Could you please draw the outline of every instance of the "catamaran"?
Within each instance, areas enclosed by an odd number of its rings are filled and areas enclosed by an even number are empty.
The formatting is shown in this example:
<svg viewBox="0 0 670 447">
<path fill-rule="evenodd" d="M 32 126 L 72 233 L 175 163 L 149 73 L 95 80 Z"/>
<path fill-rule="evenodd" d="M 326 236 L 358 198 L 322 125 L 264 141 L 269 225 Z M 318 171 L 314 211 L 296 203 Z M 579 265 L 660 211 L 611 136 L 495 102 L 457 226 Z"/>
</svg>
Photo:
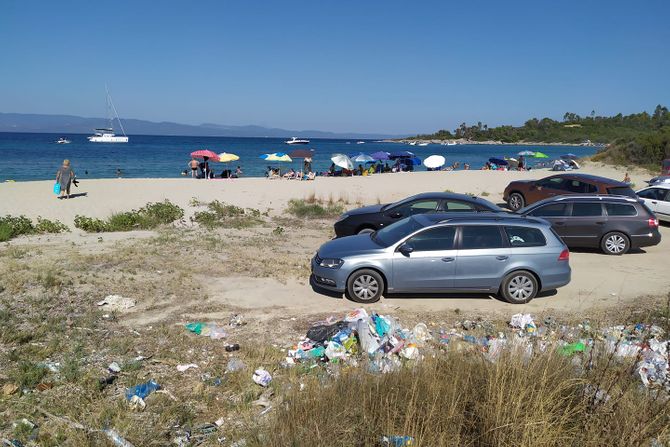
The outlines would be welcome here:
<svg viewBox="0 0 670 447">
<path fill-rule="evenodd" d="M 106 87 L 107 101 L 107 111 L 109 123 L 109 127 L 105 128 L 98 128 L 94 130 L 94 135 L 87 137 L 90 142 L 101 143 L 126 143 L 130 140 L 126 135 L 124 129 L 114 105 L 108 89 Z M 123 136 L 118 136 L 114 133 L 113 122 L 115 117 L 119 124 Z"/>
</svg>

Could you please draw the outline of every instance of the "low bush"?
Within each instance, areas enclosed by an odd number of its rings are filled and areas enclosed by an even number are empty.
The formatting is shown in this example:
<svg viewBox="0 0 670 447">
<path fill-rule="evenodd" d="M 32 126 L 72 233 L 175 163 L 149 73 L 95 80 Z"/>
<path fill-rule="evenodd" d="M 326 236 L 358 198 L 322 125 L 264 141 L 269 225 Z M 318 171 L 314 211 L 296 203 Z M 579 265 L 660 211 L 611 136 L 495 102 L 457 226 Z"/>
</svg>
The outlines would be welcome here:
<svg viewBox="0 0 670 447">
<path fill-rule="evenodd" d="M 144 230 L 153 229 L 163 225 L 169 224 L 183 217 L 184 212 L 182 208 L 166 200 L 165 202 L 151 203 L 147 204 L 145 207 L 135 210 L 113 214 L 106 220 L 77 215 L 75 218 L 75 227 L 83 230 L 87 232 L 106 232 L 121 231 Z"/>
<path fill-rule="evenodd" d="M 317 219 L 337 217 L 344 212 L 344 207 L 341 203 L 333 202 L 325 203 L 315 200 L 291 199 L 288 203 L 287 211 L 291 214 L 299 218 Z"/>
<path fill-rule="evenodd" d="M 32 220 L 25 216 L 15 216 L 7 215 L 0 218 L 0 243 L 22 235 L 42 234 L 51 233 L 60 233 L 69 231 L 68 227 L 60 222 L 55 220 L 51 220 L 40 217 L 37 218 L 37 224 L 33 224 Z"/>
<path fill-rule="evenodd" d="M 250 208 L 243 208 L 233 205 L 222 203 L 217 200 L 207 204 L 207 211 L 202 211 L 196 212 L 192 218 L 193 221 L 208 229 L 212 229 L 217 227 L 234 228 L 245 228 L 257 225 L 262 222 L 261 213 L 259 210 Z"/>
</svg>

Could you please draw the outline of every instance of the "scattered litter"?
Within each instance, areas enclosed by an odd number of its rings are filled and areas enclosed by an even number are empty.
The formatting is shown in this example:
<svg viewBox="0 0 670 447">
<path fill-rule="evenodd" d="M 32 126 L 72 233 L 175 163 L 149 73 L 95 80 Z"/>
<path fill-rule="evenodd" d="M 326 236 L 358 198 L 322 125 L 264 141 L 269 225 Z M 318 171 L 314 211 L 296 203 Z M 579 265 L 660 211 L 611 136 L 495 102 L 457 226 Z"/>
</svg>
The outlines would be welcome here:
<svg viewBox="0 0 670 447">
<path fill-rule="evenodd" d="M 225 346 L 225 351 L 227 352 L 231 352 L 238 351 L 240 348 L 239 344 L 229 344 Z"/>
<path fill-rule="evenodd" d="M 128 389 L 126 392 L 126 399 L 130 401 L 133 397 L 138 396 L 140 399 L 144 399 L 153 392 L 160 389 L 160 385 L 152 379 L 145 383 L 137 385 Z"/>
<path fill-rule="evenodd" d="M 564 355 L 568 356 L 573 355 L 579 352 L 584 352 L 587 346 L 581 341 L 577 341 L 579 342 L 569 343 L 559 348 L 559 352 Z"/>
<path fill-rule="evenodd" d="M 269 400 L 266 396 L 261 396 L 260 398 L 252 402 L 253 405 L 261 406 L 265 408 L 269 407 L 271 404 Z"/>
<path fill-rule="evenodd" d="M 215 421 L 215 425 L 218 427 L 220 427 L 224 425 L 225 423 L 225 418 L 223 417 L 221 417 Z"/>
<path fill-rule="evenodd" d="M 241 359 L 233 357 L 233 358 L 229 359 L 228 363 L 226 367 L 226 372 L 234 372 L 239 371 L 245 368 L 246 366 L 244 362 Z"/>
<path fill-rule="evenodd" d="M 229 322 L 229 326 L 232 327 L 237 327 L 241 326 L 246 325 L 246 322 L 242 314 L 235 314 L 230 318 Z"/>
<path fill-rule="evenodd" d="M 12 426 L 15 429 L 19 427 L 20 426 L 24 426 L 28 428 L 28 429 L 32 431 L 33 430 L 37 427 L 37 425 L 31 421 L 25 418 L 22 418 L 22 419 L 18 421 L 13 423 Z"/>
<path fill-rule="evenodd" d="M 120 371 L 121 373 L 121 368 L 119 364 L 117 362 L 113 362 L 108 365 L 108 369 L 111 373 L 118 374 Z"/>
<path fill-rule="evenodd" d="M 189 364 L 181 364 L 176 366 L 177 370 L 180 372 L 184 372 L 192 368 L 198 368 L 198 365 L 193 363 Z"/>
<path fill-rule="evenodd" d="M 46 362 L 40 363 L 40 366 L 42 366 L 47 369 L 51 372 L 53 373 L 57 373 L 59 372 L 61 368 L 61 364 L 58 362 L 54 362 L 48 361 Z"/>
<path fill-rule="evenodd" d="M 390 436 L 383 436 L 380 440 L 381 445 L 385 447 L 409 447 L 414 446 L 414 438 L 409 436 L 401 436 L 394 435 Z"/>
<path fill-rule="evenodd" d="M 511 317 L 510 324 L 512 328 L 520 329 L 528 333 L 533 333 L 537 328 L 530 314 L 516 314 Z"/>
<path fill-rule="evenodd" d="M 210 337 L 212 339 L 221 339 L 226 337 L 227 335 L 223 327 L 217 325 L 213 323 L 192 322 L 185 325 L 186 329 L 198 335 Z"/>
<path fill-rule="evenodd" d="M 118 377 L 117 375 L 112 375 L 98 379 L 99 386 L 100 390 L 101 390 L 114 383 Z"/>
<path fill-rule="evenodd" d="M 128 298 L 118 295 L 108 295 L 102 300 L 96 304 L 105 310 L 111 310 L 120 311 L 127 310 L 136 306 L 136 302 L 134 299 Z"/>
<path fill-rule="evenodd" d="M 132 410 L 140 412 L 144 410 L 146 408 L 146 404 L 144 400 L 140 397 L 136 395 L 132 396 L 129 402 L 129 406 Z"/>
<path fill-rule="evenodd" d="M 134 447 L 134 445 L 123 438 L 116 430 L 112 429 L 106 429 L 102 431 L 110 440 L 115 446 L 120 447 Z"/>
<path fill-rule="evenodd" d="M 252 377 L 253 381 L 259 385 L 265 387 L 267 387 L 272 380 L 272 377 L 269 372 L 262 368 L 257 368 Z"/>
<path fill-rule="evenodd" d="M 6 440 L 8 439 L 3 439 L 3 446 L 12 447 L 24 447 L 24 444 L 19 441 L 18 439 Z"/>
<path fill-rule="evenodd" d="M 54 384 L 50 382 L 41 382 L 36 385 L 36 389 L 41 392 L 51 389 L 54 387 Z"/>
</svg>

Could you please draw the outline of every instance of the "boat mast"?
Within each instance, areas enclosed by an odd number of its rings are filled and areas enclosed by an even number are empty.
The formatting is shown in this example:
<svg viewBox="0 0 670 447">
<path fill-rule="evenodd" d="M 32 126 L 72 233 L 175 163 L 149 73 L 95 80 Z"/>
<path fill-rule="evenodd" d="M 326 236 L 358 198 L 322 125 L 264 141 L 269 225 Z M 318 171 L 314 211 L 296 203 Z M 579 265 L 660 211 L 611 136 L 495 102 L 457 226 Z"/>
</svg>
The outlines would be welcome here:
<svg viewBox="0 0 670 447">
<path fill-rule="evenodd" d="M 114 105 L 110 94 L 107 85 L 106 86 L 106 91 L 107 95 L 108 107 L 111 106 L 111 111 L 109 112 L 113 111 L 120 126 L 120 128 L 124 136 L 126 136 L 125 131 L 119 117 Z M 111 128 L 113 128 L 113 119 L 110 112 L 110 129 Z"/>
</svg>

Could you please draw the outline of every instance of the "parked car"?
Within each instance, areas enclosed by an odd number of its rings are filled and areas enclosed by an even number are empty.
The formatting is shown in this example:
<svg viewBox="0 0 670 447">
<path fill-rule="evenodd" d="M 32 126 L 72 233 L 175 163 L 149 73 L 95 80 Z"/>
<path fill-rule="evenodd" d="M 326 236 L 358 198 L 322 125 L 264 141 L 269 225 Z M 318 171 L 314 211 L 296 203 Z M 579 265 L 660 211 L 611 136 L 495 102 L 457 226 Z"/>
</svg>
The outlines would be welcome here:
<svg viewBox="0 0 670 447">
<path fill-rule="evenodd" d="M 376 232 L 331 240 L 320 247 L 312 261 L 312 284 L 325 289 L 347 294 L 350 299 L 363 303 L 376 302 L 384 293 L 469 292 L 499 294 L 511 303 L 527 303 L 541 291 L 556 289 L 569 283 L 571 274 L 568 248 L 551 229 L 550 224 L 544 220 L 507 213 L 435 213 L 416 215 L 403 219 Z"/>
<path fill-rule="evenodd" d="M 670 222 L 670 182 L 665 183 L 657 183 L 637 191 L 638 197 L 644 201 L 645 205 L 651 209 L 655 213 L 659 220 Z"/>
<path fill-rule="evenodd" d="M 623 196 L 599 195 L 568 195 L 543 200 L 518 211 L 520 215 L 539 217 L 550 222 L 556 233 L 561 237 L 568 247 L 583 247 L 600 248 L 604 253 L 612 255 L 621 255 L 634 248 L 656 245 L 661 241 L 658 219 L 642 200 Z"/>
<path fill-rule="evenodd" d="M 670 184 L 670 175 L 664 175 L 660 176 L 654 177 L 649 180 L 645 182 L 651 186 L 653 185 L 660 184 Z"/>
<path fill-rule="evenodd" d="M 380 229 L 409 216 L 431 212 L 478 212 L 482 211 L 501 212 L 506 212 L 494 204 L 480 197 L 462 194 L 433 192 L 416 195 L 394 203 L 381 205 L 381 204 L 364 207 L 348 211 L 339 217 L 334 226 L 335 232 L 337 237 L 349 236 L 354 234 L 369 233 Z"/>
<path fill-rule="evenodd" d="M 540 180 L 521 180 L 511 182 L 504 191 L 503 197 L 512 211 L 516 211 L 528 205 L 544 199 L 560 195 L 575 194 L 601 194 L 622 195 L 632 197 L 637 197 L 629 184 L 603 177 L 585 174 L 566 173 L 551 176 Z"/>
</svg>

